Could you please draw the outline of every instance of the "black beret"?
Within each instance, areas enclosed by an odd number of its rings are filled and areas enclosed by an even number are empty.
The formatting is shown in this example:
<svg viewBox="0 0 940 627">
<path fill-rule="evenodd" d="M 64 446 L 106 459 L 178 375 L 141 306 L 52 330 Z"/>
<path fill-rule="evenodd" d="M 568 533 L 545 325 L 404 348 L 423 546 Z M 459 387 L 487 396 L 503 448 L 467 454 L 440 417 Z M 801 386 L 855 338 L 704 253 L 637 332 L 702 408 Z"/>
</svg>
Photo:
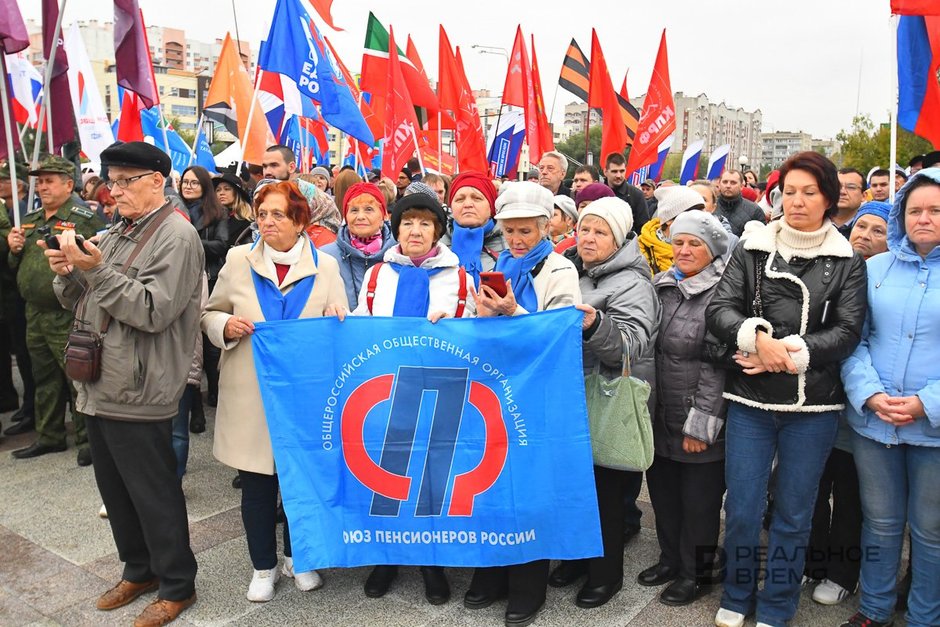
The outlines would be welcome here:
<svg viewBox="0 0 940 627">
<path fill-rule="evenodd" d="M 447 224 L 447 217 L 439 201 L 435 198 L 430 198 L 427 194 L 416 193 L 407 195 L 402 198 L 392 205 L 390 219 L 392 234 L 398 240 L 398 231 L 400 227 L 402 216 L 408 209 L 421 209 L 431 211 L 442 227 L 442 231 L 446 232 Z"/>
<path fill-rule="evenodd" d="M 145 142 L 136 141 L 110 146 L 101 152 L 100 161 L 102 165 L 111 166 L 119 166 L 152 170 L 160 173 L 165 177 L 169 176 L 172 166 L 171 159 L 167 153 L 153 145 Z"/>
</svg>

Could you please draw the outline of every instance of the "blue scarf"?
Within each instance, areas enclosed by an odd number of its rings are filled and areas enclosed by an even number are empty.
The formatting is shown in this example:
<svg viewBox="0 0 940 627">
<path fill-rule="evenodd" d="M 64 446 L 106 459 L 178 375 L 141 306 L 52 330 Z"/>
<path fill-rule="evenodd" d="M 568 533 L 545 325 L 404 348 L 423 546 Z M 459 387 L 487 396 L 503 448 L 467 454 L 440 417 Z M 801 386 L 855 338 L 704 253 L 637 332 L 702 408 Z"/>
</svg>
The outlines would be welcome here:
<svg viewBox="0 0 940 627">
<path fill-rule="evenodd" d="M 554 251 L 549 240 L 543 240 L 522 258 L 513 257 L 509 249 L 502 251 L 496 263 L 495 270 L 503 273 L 506 279 L 511 281 L 511 287 L 517 302 L 530 313 L 538 310 L 538 303 L 531 270 Z"/>
<path fill-rule="evenodd" d="M 251 272 L 256 294 L 265 320 L 270 321 L 295 319 L 299 317 L 311 294 L 315 282 L 316 274 L 306 277 L 295 283 L 293 289 L 286 294 L 282 293 L 279 287 L 270 279 L 261 276 L 251 267 Z M 315 266 L 318 265 L 318 254 L 311 240 L 310 245 Z"/>
<path fill-rule="evenodd" d="M 680 282 L 686 278 L 687 278 L 685 274 L 676 266 L 674 264 L 673 268 L 674 276 L 677 282 Z"/>
<path fill-rule="evenodd" d="M 480 272 L 482 271 L 481 254 L 485 237 L 490 234 L 495 227 L 495 221 L 491 218 L 487 223 L 480 227 L 470 228 L 463 227 L 454 221 L 453 226 L 452 251 L 457 255 L 460 265 L 464 267 L 467 274 L 473 278 L 475 287 L 479 289 L 480 279 Z"/>
<path fill-rule="evenodd" d="M 394 263 L 387 264 L 398 273 L 399 279 L 394 304 L 392 316 L 426 317 L 430 306 L 430 277 L 445 268 L 439 268 L 427 269 L 410 265 Z"/>
</svg>

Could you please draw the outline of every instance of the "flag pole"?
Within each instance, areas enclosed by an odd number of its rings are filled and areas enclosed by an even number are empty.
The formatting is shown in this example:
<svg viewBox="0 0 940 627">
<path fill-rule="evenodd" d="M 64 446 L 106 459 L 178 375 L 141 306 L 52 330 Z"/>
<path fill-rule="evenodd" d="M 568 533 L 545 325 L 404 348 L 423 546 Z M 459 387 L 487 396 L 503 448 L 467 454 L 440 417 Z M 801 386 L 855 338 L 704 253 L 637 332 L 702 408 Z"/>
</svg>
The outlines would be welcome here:
<svg viewBox="0 0 940 627">
<path fill-rule="evenodd" d="M 27 124 L 20 125 L 18 122 L 16 124 L 18 131 L 19 140 L 21 145 L 21 149 L 23 156 L 24 162 L 29 163 L 29 158 L 28 153 L 25 145 L 24 138 L 27 128 Z"/>
<path fill-rule="evenodd" d="M 262 71 L 259 67 L 257 72 L 252 96 L 252 100 L 249 108 L 248 117 L 243 138 L 240 138 L 242 153 L 240 157 L 240 163 L 244 163 L 244 157 L 248 138 L 250 135 L 251 124 L 257 100 L 258 92 L 260 88 L 260 83 L 263 70 Z"/>
<path fill-rule="evenodd" d="M 2 108 L 4 128 L 6 139 L 7 156 L 13 195 L 12 208 L 15 228 L 20 228 L 20 212 L 18 204 L 18 184 L 16 168 L 16 155 L 13 140 L 13 135 L 16 130 L 16 125 L 11 114 L 8 97 L 6 76 L 7 72 L 5 54 L 0 54 L 0 75 L 2 79 L 0 83 L 0 98 L 2 98 Z"/>
<path fill-rule="evenodd" d="M 443 144 L 442 121 L 442 113 L 440 107 L 438 110 L 438 154 L 439 161 L 438 164 L 441 170 L 441 173 L 443 173 Z"/>
<path fill-rule="evenodd" d="M 187 167 L 191 166 L 196 158 L 196 152 L 198 148 L 199 138 L 203 128 L 204 118 L 204 113 L 201 113 L 197 123 L 196 132 L 194 140 L 193 145 L 190 151 L 190 161 Z"/>
<path fill-rule="evenodd" d="M 168 120 L 164 116 L 162 105 L 162 103 L 157 103 L 158 113 L 159 113 L 162 130 L 162 135 L 165 151 L 168 156 L 172 157 L 168 140 L 167 132 Z"/>
<path fill-rule="evenodd" d="M 593 165 L 593 156 L 590 150 L 589 136 L 590 124 L 590 117 L 591 109 L 589 103 L 586 110 L 585 129 L 585 164 L 589 165 Z"/>
<path fill-rule="evenodd" d="M 899 19 L 898 15 L 891 15 L 891 23 L 893 59 L 893 66 L 890 73 L 892 77 L 892 105 L 890 113 L 890 138 L 889 165 L 888 169 L 891 174 L 889 177 L 889 201 L 893 204 L 895 199 L 896 187 L 896 183 L 895 166 L 897 158 L 897 125 L 898 103 L 898 84 L 897 63 L 898 51 L 897 46 Z"/>
<path fill-rule="evenodd" d="M 418 141 L 415 130 L 413 125 L 409 124 L 410 129 L 415 146 L 416 150 L 416 155 L 419 162 L 419 167 L 424 174 L 425 169 Z"/>
</svg>

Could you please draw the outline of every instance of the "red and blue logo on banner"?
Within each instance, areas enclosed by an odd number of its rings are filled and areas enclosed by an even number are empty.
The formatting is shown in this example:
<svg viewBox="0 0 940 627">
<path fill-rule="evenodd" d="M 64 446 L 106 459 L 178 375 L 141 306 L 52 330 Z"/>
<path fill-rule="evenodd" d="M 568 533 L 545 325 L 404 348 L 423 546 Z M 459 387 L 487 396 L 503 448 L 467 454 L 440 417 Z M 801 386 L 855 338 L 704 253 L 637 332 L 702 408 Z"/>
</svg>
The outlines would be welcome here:
<svg viewBox="0 0 940 627">
<path fill-rule="evenodd" d="M 489 566 L 528 562 L 537 559 L 578 559 L 602 554 L 581 363 L 581 313 L 571 308 L 511 318 L 430 322 L 413 318 L 365 318 L 292 320 L 257 324 L 251 341 L 286 512 L 290 522 L 293 557 L 297 569 L 385 564 Z"/>
</svg>

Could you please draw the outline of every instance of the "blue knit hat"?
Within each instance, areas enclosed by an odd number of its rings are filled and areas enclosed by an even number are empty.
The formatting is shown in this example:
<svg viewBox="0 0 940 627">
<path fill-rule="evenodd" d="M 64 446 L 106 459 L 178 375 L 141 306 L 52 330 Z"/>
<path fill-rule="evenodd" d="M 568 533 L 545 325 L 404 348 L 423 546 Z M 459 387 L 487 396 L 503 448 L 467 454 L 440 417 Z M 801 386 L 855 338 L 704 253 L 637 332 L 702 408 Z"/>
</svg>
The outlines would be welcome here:
<svg viewBox="0 0 940 627">
<path fill-rule="evenodd" d="M 882 218 L 887 224 L 891 207 L 889 203 L 881 201 L 870 201 L 861 205 L 852 223 L 853 229 L 856 221 L 862 216 L 867 214 Z"/>
</svg>

